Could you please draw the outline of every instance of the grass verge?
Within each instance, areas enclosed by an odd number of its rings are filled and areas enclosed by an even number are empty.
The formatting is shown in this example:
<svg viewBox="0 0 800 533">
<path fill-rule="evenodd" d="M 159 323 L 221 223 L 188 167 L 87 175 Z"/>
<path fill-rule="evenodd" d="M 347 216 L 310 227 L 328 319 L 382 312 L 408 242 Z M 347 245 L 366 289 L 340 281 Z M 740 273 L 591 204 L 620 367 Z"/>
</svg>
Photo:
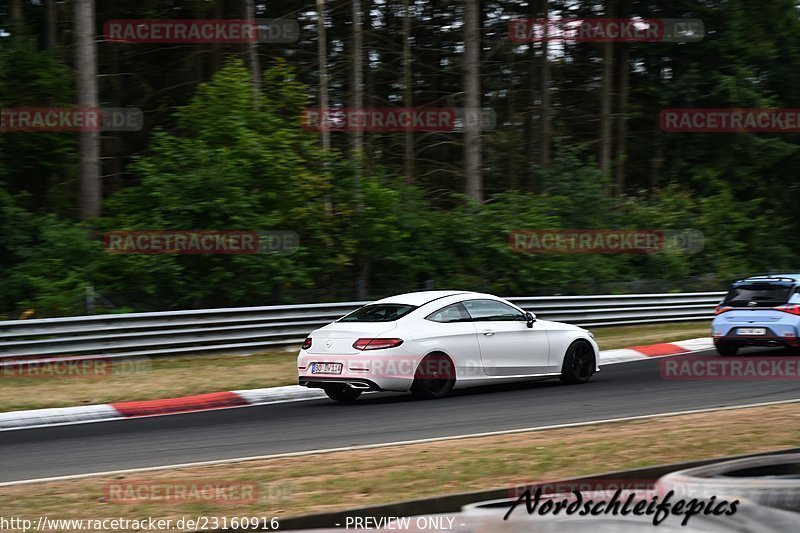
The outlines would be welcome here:
<svg viewBox="0 0 800 533">
<path fill-rule="evenodd" d="M 506 435 L 255 461 L 64 481 L 55 481 L 0 488 L 4 515 L 36 520 L 43 515 L 60 518 L 149 517 L 177 519 L 184 516 L 269 516 L 286 517 L 451 493 L 497 488 L 541 481 L 549 481 L 610 471 L 729 455 L 769 451 L 800 445 L 800 412 L 796 403 L 607 424 Z M 156 502 L 142 498 L 126 504 L 109 497 L 115 488 L 156 484 L 175 488 L 207 483 L 247 482 L 256 488 L 257 499 L 244 502 L 203 501 Z"/>
<path fill-rule="evenodd" d="M 145 365 L 134 366 L 135 371 L 123 371 L 128 367 L 123 363 L 112 363 L 110 372 L 100 375 L 51 376 L 47 375 L 7 375 L 0 368 L 0 412 L 27 409 L 59 407 L 175 397 L 213 392 L 296 384 L 295 352 L 272 352 L 246 356 L 202 356 L 148 359 Z M 690 322 L 683 323 L 601 328 L 592 329 L 602 350 L 679 340 L 709 335 L 709 324 Z"/>
<path fill-rule="evenodd" d="M 710 336 L 710 322 L 704 321 L 691 322 L 645 325 L 639 325 L 599 328 L 590 328 L 593 332 L 601 350 L 625 348 L 635 346 L 670 342 Z"/>
</svg>

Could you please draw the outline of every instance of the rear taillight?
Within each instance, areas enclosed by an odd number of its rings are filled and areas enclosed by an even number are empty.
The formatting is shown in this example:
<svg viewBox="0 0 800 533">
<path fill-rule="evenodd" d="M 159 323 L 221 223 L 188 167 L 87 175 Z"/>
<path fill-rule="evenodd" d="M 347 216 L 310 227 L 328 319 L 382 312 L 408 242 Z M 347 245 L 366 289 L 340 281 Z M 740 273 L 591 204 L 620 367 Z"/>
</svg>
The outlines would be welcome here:
<svg viewBox="0 0 800 533">
<path fill-rule="evenodd" d="M 784 305 L 773 308 L 776 310 L 800 316 L 800 305 Z"/>
<path fill-rule="evenodd" d="M 715 309 L 715 315 L 718 315 L 725 312 L 729 311 L 733 309 L 733 307 L 727 306 L 718 305 Z"/>
<path fill-rule="evenodd" d="M 360 350 L 369 350 L 384 349 L 396 347 L 402 344 L 404 340 L 397 338 L 360 338 L 353 343 L 353 348 Z"/>
<path fill-rule="evenodd" d="M 312 345 L 312 339 L 311 337 L 307 337 L 304 341 L 301 347 L 304 350 L 308 350 Z"/>
</svg>

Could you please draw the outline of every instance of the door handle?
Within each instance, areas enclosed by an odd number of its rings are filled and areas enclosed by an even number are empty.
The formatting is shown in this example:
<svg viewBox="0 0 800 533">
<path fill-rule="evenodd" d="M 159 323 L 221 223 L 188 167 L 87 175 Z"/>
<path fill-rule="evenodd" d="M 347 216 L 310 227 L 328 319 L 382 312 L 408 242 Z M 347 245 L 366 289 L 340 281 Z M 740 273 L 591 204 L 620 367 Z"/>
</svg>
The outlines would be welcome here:
<svg viewBox="0 0 800 533">
<path fill-rule="evenodd" d="M 493 330 L 483 330 L 483 335 L 487 336 L 491 336 L 495 334 L 495 331 Z"/>
</svg>

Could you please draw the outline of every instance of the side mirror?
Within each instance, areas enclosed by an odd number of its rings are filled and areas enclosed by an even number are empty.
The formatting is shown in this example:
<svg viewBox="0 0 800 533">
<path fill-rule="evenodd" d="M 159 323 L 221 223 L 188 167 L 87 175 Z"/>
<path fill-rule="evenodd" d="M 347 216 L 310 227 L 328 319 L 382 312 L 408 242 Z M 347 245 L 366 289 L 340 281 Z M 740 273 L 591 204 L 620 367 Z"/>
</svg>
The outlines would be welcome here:
<svg viewBox="0 0 800 533">
<path fill-rule="evenodd" d="M 526 312 L 525 315 L 526 320 L 528 328 L 532 328 L 535 321 L 536 321 L 536 315 L 530 312 Z"/>
</svg>

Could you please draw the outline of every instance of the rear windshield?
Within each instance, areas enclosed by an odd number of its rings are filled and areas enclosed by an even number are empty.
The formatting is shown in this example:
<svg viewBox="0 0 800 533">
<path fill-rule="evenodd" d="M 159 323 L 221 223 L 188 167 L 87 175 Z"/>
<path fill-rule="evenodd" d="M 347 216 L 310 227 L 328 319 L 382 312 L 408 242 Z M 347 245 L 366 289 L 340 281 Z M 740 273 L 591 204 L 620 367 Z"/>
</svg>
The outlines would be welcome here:
<svg viewBox="0 0 800 533">
<path fill-rule="evenodd" d="M 339 322 L 387 322 L 396 320 L 404 316 L 417 308 L 416 306 L 397 304 L 377 304 L 365 306 L 347 315 L 339 320 Z"/>
<path fill-rule="evenodd" d="M 774 284 L 763 284 L 749 284 L 731 288 L 725 299 L 724 303 L 731 306 L 738 307 L 771 307 L 787 303 L 791 295 L 793 287 Z"/>
</svg>

